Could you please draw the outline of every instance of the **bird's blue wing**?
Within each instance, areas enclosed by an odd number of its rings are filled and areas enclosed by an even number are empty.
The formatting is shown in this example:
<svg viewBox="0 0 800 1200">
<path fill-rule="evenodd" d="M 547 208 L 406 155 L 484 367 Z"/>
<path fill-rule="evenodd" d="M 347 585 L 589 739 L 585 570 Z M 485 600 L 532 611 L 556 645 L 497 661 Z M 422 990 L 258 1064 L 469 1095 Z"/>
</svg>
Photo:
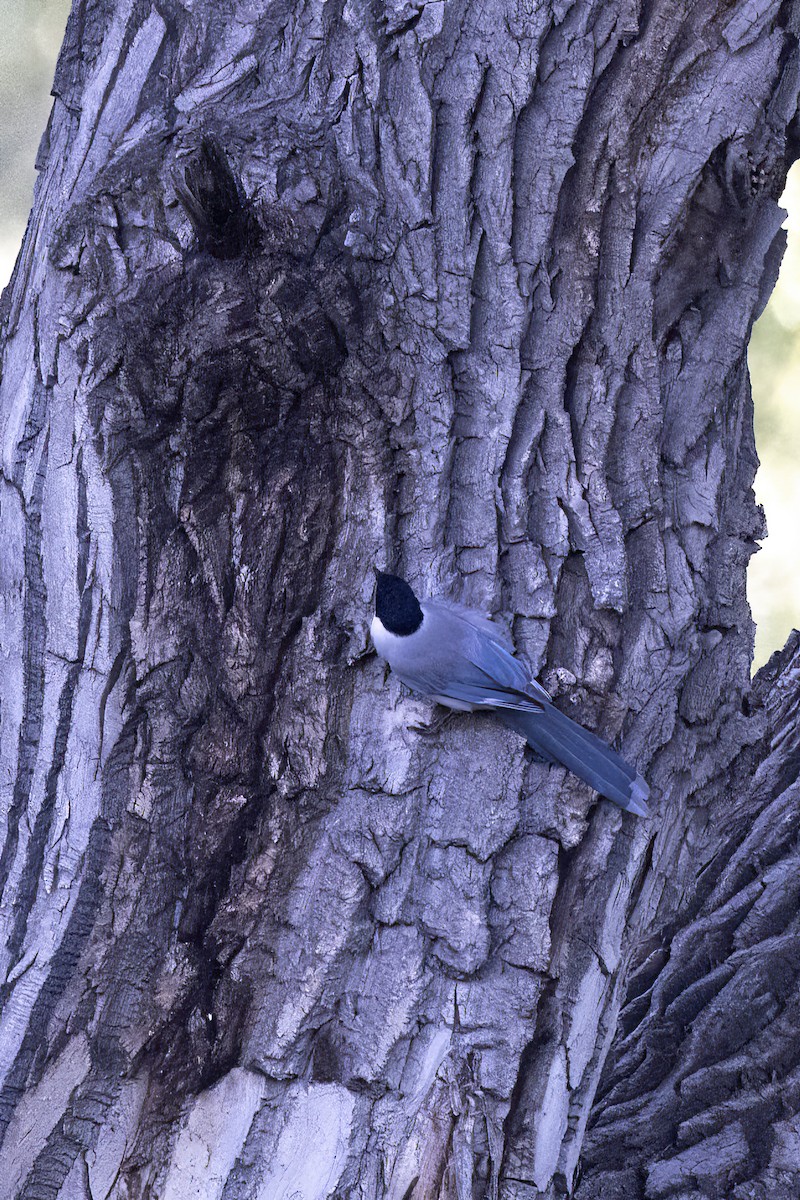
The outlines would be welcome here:
<svg viewBox="0 0 800 1200">
<path fill-rule="evenodd" d="M 458 618 L 474 632 L 469 641 L 467 655 L 471 663 L 503 689 L 508 688 L 521 691 L 536 699 L 551 701 L 549 693 L 535 680 L 522 662 L 516 658 L 513 646 L 500 629 L 492 620 L 475 611 L 453 602 L 437 600 L 433 603 Z"/>
<path fill-rule="evenodd" d="M 436 621 L 430 633 L 440 633 L 440 643 L 449 643 L 449 652 L 443 656 L 437 653 L 437 642 L 432 640 L 430 652 L 424 661 L 416 660 L 412 677 L 410 673 L 403 681 L 443 702 L 451 700 L 460 705 L 481 708 L 499 708 L 535 712 L 541 710 L 541 698 L 547 695 L 533 683 L 525 666 L 516 659 L 497 626 L 481 616 L 459 606 L 437 602 L 425 602 L 424 609 Z M 439 627 L 440 614 L 447 618 Z M 458 654 L 451 652 L 456 645 Z"/>
</svg>

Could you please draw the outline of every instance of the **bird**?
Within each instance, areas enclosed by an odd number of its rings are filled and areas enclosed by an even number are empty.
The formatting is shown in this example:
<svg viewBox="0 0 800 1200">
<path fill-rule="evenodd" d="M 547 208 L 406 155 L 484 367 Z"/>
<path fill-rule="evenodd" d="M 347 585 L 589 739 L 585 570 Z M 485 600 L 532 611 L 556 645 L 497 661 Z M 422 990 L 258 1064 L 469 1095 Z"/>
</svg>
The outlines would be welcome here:
<svg viewBox="0 0 800 1200">
<path fill-rule="evenodd" d="M 642 776 L 615 749 L 557 709 L 547 691 L 530 674 L 499 627 L 483 614 L 446 599 L 418 599 L 410 585 L 401 577 L 377 570 L 376 607 L 369 631 L 376 649 L 403 685 L 453 710 L 465 712 L 490 711 L 506 726 L 521 735 L 536 753 L 548 762 L 561 764 L 603 796 L 628 812 L 644 818 L 650 815 L 647 803 L 649 788 Z"/>
</svg>

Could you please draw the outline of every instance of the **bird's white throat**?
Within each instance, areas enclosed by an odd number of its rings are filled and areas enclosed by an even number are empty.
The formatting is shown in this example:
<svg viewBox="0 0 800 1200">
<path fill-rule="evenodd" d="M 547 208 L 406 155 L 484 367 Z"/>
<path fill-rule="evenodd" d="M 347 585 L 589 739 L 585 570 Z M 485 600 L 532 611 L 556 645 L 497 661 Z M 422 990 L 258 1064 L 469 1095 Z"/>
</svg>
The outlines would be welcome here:
<svg viewBox="0 0 800 1200">
<path fill-rule="evenodd" d="M 424 614 L 422 623 L 412 635 L 402 636 L 390 632 L 376 614 L 372 620 L 370 628 L 371 636 L 376 649 L 381 656 L 391 663 L 393 652 L 404 645 L 408 645 L 408 639 L 415 636 L 424 626 Z"/>
</svg>

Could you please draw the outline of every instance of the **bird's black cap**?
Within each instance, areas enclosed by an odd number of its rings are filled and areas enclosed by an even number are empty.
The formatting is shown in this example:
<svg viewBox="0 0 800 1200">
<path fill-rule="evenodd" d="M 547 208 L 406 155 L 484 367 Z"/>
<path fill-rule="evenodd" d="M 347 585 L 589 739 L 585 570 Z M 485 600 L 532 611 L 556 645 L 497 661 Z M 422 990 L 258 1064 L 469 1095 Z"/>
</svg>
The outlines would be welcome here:
<svg viewBox="0 0 800 1200">
<path fill-rule="evenodd" d="M 377 570 L 376 614 L 386 630 L 398 636 L 407 636 L 415 632 L 422 625 L 423 614 L 419 603 L 410 586 L 403 579 L 391 574 L 384 573 Z"/>
</svg>

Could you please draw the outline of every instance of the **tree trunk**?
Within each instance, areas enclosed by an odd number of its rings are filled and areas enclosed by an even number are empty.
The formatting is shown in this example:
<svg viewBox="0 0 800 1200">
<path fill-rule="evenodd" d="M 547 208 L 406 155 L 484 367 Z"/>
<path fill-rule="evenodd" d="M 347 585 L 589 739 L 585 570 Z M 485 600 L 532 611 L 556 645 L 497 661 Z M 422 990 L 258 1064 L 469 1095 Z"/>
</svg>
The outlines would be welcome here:
<svg viewBox="0 0 800 1200">
<path fill-rule="evenodd" d="M 634 948 L 626 998 L 594 1106 L 584 1150 L 584 1181 L 576 1193 L 580 1200 L 621 1200 L 628 1197 L 724 1197 L 733 1200 L 789 1200 L 800 1194 L 800 916 L 800 856 L 796 836 L 800 795 L 797 783 L 798 726 L 797 713 L 800 635 L 794 633 L 786 650 L 759 674 L 753 696 L 768 718 L 769 732 L 756 746 L 744 748 L 733 764 L 703 791 L 710 821 L 691 846 L 696 881 L 679 900 L 664 904 L 663 879 L 648 904 L 652 926 Z"/>
<path fill-rule="evenodd" d="M 652 1197 L 797 1195 L 800 1172 L 797 891 L 797 648 L 749 685 L 752 634 L 744 574 L 762 523 L 750 489 L 756 464 L 745 352 L 750 327 L 774 281 L 783 243 L 777 199 L 794 152 L 799 81 L 795 7 L 772 2 L 578 0 L 571 4 L 347 4 L 76 0 L 59 65 L 31 221 L 4 308 L 0 581 L 3 948 L 0 1056 L 3 1195 L 28 1200 L 410 1198 Z M 367 653 L 373 564 L 395 566 L 416 586 L 494 612 L 566 710 L 622 748 L 651 781 L 655 818 L 635 821 L 559 770 L 529 760 L 522 742 L 489 718 L 458 716 L 443 726 Z"/>
</svg>

